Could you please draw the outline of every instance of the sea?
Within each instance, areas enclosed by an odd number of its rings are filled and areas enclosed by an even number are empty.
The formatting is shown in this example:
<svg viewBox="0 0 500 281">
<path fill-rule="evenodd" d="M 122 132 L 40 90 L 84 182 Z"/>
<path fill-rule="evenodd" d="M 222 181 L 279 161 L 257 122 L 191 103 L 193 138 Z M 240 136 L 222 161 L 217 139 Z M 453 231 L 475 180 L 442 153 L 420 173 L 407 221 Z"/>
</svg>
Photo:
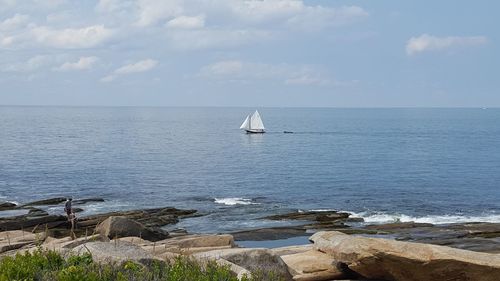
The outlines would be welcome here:
<svg viewBox="0 0 500 281">
<path fill-rule="evenodd" d="M 204 216 L 186 219 L 169 228 L 184 228 L 190 232 L 216 233 L 292 224 L 261 219 L 268 215 L 295 211 L 326 210 L 348 211 L 370 223 L 409 221 L 442 224 L 473 221 L 500 222 L 500 109 L 466 108 L 390 108 L 370 109 L 318 108 L 258 108 L 267 130 L 266 134 L 247 134 L 239 130 L 240 123 L 257 108 L 205 107 L 66 107 L 0 106 L 0 200 L 20 203 L 60 196 L 78 198 L 101 197 L 107 201 L 85 205 L 81 216 L 110 211 L 171 206 L 186 209 L 195 209 Z M 50 213 L 63 213 L 62 206 L 49 206 Z"/>
</svg>

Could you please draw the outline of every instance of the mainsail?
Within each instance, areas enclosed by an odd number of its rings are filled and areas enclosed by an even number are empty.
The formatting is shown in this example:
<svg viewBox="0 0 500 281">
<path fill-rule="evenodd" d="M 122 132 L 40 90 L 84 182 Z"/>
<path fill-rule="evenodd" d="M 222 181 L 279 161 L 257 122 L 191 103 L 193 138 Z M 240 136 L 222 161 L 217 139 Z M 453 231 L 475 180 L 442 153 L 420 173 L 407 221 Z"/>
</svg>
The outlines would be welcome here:
<svg viewBox="0 0 500 281">
<path fill-rule="evenodd" d="M 250 129 L 255 130 L 264 130 L 265 128 L 261 118 L 259 112 L 256 110 L 254 114 L 252 116 L 250 122 Z"/>
</svg>

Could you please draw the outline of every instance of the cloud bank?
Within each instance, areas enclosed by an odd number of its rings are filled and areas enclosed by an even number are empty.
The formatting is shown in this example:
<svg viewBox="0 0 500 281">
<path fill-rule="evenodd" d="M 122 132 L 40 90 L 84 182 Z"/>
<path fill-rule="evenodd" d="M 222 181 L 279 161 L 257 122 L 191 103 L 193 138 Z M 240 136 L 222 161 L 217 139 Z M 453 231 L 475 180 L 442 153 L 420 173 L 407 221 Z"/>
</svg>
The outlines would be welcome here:
<svg viewBox="0 0 500 281">
<path fill-rule="evenodd" d="M 487 38 L 483 36 L 471 36 L 467 37 L 453 36 L 441 37 L 433 36 L 426 34 L 424 34 L 417 37 L 413 37 L 409 39 L 406 45 L 406 53 L 409 55 L 413 55 L 424 52 L 435 51 L 441 51 L 453 48 L 460 47 L 465 47 L 478 46 L 483 45 L 487 43 Z"/>
</svg>

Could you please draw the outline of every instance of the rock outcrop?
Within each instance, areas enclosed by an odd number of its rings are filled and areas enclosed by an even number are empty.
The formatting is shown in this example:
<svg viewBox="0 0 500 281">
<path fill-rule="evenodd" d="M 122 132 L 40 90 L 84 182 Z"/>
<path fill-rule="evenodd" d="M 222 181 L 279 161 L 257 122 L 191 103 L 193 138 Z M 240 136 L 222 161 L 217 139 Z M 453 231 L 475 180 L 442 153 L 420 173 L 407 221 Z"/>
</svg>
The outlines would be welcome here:
<svg viewBox="0 0 500 281">
<path fill-rule="evenodd" d="M 137 261 L 152 259 L 153 257 L 150 253 L 138 246 L 134 244 L 128 242 L 122 241 L 115 241 L 111 242 L 91 242 L 80 245 L 71 250 L 70 254 L 77 255 L 81 255 L 86 253 L 90 253 L 94 261 L 103 263 L 116 262 L 120 263 L 128 260 Z"/>
<path fill-rule="evenodd" d="M 42 243 L 44 241 L 45 237 L 43 233 L 39 233 L 35 234 L 30 232 L 15 230 L 13 231 L 8 231 L 0 232 L 0 254 L 9 251 L 19 249 L 26 246 L 30 245 L 34 245 Z"/>
<path fill-rule="evenodd" d="M 337 232 L 318 232 L 309 239 L 314 242 L 314 248 L 333 257 L 337 261 L 346 265 L 350 271 L 351 270 L 367 278 L 404 281 L 450 280 L 459 281 L 477 280 L 486 281 L 497 281 L 500 275 L 500 255 L 480 253 L 441 246 L 408 242 L 403 242 L 377 238 L 356 237 Z"/>
<path fill-rule="evenodd" d="M 10 202 L 0 202 L 0 211 L 6 210 L 10 210 L 15 208 L 18 206 L 14 203 Z"/>
<path fill-rule="evenodd" d="M 231 248 L 233 249 L 216 250 L 195 254 L 194 257 L 200 260 L 204 260 L 209 259 L 218 260 L 222 259 L 230 262 L 251 272 L 258 272 L 267 273 L 271 272 L 280 276 L 285 280 L 292 280 L 292 277 L 288 270 L 287 266 L 284 262 L 281 257 L 272 252 L 271 250 L 262 248 L 254 248 L 250 249 L 242 248 Z"/>
<path fill-rule="evenodd" d="M 131 236 L 140 237 L 146 240 L 153 241 L 157 241 L 165 239 L 168 237 L 168 232 L 158 228 L 147 227 L 142 224 L 131 219 L 125 217 L 115 216 L 110 216 L 96 227 L 96 232 L 102 235 L 111 239 L 116 238 L 123 237 L 127 237 Z"/>
<path fill-rule="evenodd" d="M 337 262 L 329 255 L 316 250 L 309 250 L 311 251 L 281 256 L 281 257 L 288 267 L 289 272 L 293 275 L 293 280 L 301 281 L 337 280 L 345 278 L 346 277 L 344 273 L 336 267 Z"/>
</svg>

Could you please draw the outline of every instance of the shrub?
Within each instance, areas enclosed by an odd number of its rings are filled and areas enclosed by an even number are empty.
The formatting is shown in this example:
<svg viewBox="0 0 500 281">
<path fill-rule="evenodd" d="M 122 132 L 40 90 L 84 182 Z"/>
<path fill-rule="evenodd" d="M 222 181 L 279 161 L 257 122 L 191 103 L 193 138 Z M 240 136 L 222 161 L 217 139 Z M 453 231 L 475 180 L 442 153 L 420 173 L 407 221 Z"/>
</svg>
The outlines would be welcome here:
<svg viewBox="0 0 500 281">
<path fill-rule="evenodd" d="M 66 281 L 178 281 L 238 281 L 228 266 L 221 266 L 213 261 L 201 264 L 196 261 L 186 257 L 180 257 L 170 262 L 165 262 L 153 260 L 144 265 L 131 261 L 127 261 L 121 264 L 102 264 L 94 262 L 90 253 L 78 256 L 71 256 L 65 260 L 59 253 L 52 251 L 43 251 L 39 249 L 33 252 L 18 253 L 13 257 L 5 257 L 0 259 L 0 281 L 20 280 L 25 281 L 43 281 L 47 280 Z M 243 281 L 282 280 L 272 273 L 259 273 L 246 277 Z"/>
</svg>

